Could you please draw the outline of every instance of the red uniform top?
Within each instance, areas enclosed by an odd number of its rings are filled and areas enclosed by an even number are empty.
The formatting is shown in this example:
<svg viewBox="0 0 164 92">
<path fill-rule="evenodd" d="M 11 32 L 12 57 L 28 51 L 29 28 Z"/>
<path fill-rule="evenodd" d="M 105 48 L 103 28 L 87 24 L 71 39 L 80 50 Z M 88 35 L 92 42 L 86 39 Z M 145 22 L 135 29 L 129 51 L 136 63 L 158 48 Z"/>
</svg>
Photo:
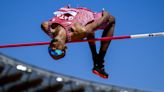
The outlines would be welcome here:
<svg viewBox="0 0 164 92">
<path fill-rule="evenodd" d="M 63 29 L 64 27 L 67 33 L 67 36 L 69 36 L 70 29 L 74 23 L 78 22 L 79 23 L 83 25 L 84 26 L 88 23 L 92 21 L 94 21 L 101 17 L 102 16 L 102 12 L 98 13 L 93 12 L 86 8 L 75 8 L 63 7 L 65 8 L 60 8 L 58 11 L 54 12 L 54 16 L 55 15 L 49 22 L 49 25 L 53 24 L 51 23 L 56 23 L 62 26 L 63 26 Z M 54 36 L 49 35 L 52 37 Z"/>
</svg>

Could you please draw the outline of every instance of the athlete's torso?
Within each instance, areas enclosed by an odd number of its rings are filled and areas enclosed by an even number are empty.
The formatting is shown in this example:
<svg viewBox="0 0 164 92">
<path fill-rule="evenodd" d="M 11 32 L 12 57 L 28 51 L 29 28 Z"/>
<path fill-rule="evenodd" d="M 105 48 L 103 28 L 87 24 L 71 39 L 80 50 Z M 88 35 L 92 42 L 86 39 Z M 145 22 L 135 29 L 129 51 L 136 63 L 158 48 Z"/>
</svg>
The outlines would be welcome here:
<svg viewBox="0 0 164 92">
<path fill-rule="evenodd" d="M 86 8 L 73 8 L 63 7 L 65 8 L 61 8 L 55 12 L 54 13 L 55 16 L 49 21 L 49 25 L 53 24 L 51 23 L 56 23 L 64 27 L 68 35 L 67 36 L 70 34 L 68 33 L 73 25 L 75 24 L 73 23 L 79 23 L 84 26 L 88 24 L 89 22 L 94 21 L 95 21 L 101 17 L 102 17 L 102 12 L 99 13 L 93 12 Z M 102 29 L 102 27 L 98 27 L 100 28 L 96 28 L 98 29 Z"/>
<path fill-rule="evenodd" d="M 73 24 L 78 22 L 79 23 L 83 25 L 85 25 L 89 22 L 95 19 L 94 15 L 95 13 L 85 8 L 60 8 L 58 11 L 54 12 L 55 16 L 50 20 L 50 23 L 57 23 L 61 25 L 66 29 L 70 28 Z"/>
</svg>

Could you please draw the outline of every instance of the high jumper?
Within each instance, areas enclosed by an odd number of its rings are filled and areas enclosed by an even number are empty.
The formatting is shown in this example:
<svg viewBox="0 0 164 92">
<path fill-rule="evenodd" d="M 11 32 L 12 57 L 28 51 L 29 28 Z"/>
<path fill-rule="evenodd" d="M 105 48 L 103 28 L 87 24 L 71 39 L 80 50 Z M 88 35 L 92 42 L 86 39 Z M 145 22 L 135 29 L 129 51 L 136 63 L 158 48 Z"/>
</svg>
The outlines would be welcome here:
<svg viewBox="0 0 164 92">
<path fill-rule="evenodd" d="M 79 40 L 81 40 L 85 38 L 90 39 L 95 39 L 95 31 L 98 30 L 104 30 L 102 34 L 102 37 L 112 37 L 114 33 L 115 22 L 115 18 L 106 11 L 104 11 L 97 13 L 90 10 L 86 8 L 81 7 L 79 8 L 72 8 L 68 6 L 66 7 L 61 8 L 53 13 L 56 15 L 50 20 L 42 23 L 41 27 L 45 33 L 47 33 L 52 39 L 52 40 L 49 46 L 49 53 L 53 59 L 57 60 L 62 58 L 65 56 L 67 47 L 66 48 L 66 43 L 69 42 Z M 108 78 L 108 74 L 105 72 L 104 65 L 104 58 L 106 54 L 108 47 L 111 41 L 112 40 L 107 40 L 109 41 L 101 41 L 101 44 L 99 52 L 97 54 L 95 41 L 89 42 L 88 41 L 89 45 L 92 55 L 93 63 L 93 67 L 92 72 L 97 75 L 98 75 L 103 78 Z"/>
</svg>

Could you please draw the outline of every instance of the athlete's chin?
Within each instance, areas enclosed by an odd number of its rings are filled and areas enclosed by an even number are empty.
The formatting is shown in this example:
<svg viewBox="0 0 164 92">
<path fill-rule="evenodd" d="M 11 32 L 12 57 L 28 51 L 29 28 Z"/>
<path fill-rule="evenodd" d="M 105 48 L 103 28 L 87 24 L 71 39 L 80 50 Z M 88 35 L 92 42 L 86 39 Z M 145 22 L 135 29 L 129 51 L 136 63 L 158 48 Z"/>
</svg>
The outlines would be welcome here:
<svg viewBox="0 0 164 92">
<path fill-rule="evenodd" d="M 55 60 L 59 60 L 63 58 L 64 58 L 65 54 L 61 54 L 63 55 L 57 56 L 51 55 L 51 57 Z"/>
</svg>

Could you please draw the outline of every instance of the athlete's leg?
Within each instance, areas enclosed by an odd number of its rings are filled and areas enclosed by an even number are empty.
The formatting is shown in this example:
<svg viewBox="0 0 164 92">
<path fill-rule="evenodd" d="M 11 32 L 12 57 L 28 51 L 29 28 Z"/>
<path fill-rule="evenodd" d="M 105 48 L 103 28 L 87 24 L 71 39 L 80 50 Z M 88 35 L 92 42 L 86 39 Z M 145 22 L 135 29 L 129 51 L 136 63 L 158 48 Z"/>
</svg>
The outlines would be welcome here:
<svg viewBox="0 0 164 92">
<path fill-rule="evenodd" d="M 92 21 L 86 25 L 87 38 L 88 40 L 93 39 L 95 39 L 95 34 L 94 30 L 100 26 L 100 23 L 94 22 L 96 21 Z M 98 55 L 96 49 L 96 45 L 95 41 L 91 42 L 88 42 L 89 44 L 90 49 L 92 54 L 92 56 L 94 67 L 98 65 L 98 60 L 97 59 Z M 100 17 L 99 22 L 103 20 L 103 18 L 101 18 Z"/>
<path fill-rule="evenodd" d="M 102 67 L 102 72 L 103 70 L 105 74 L 104 67 L 104 58 L 106 54 L 108 48 L 111 41 L 111 40 L 107 41 L 101 41 L 101 45 L 98 56 L 99 61 L 98 64 L 101 69 Z M 103 32 L 102 37 L 109 37 L 113 36 L 114 32 L 115 22 L 115 18 L 112 16 L 110 16 L 108 20 L 108 24 L 106 28 L 105 28 Z"/>
<path fill-rule="evenodd" d="M 105 72 L 103 62 L 104 64 L 104 59 L 106 52 L 107 49 L 109 45 L 110 41 L 106 41 L 108 42 L 101 42 L 101 47 L 99 53 L 100 54 L 97 54 L 96 49 L 96 47 L 95 42 L 89 42 L 89 45 L 92 53 L 92 57 L 94 62 L 93 74 L 94 73 L 100 76 L 100 77 L 107 78 L 108 78 L 108 74 Z M 94 30 L 95 30 L 104 24 L 104 23 L 108 25 L 107 26 L 104 30 L 102 37 L 111 36 L 113 35 L 114 28 L 115 22 L 114 17 L 110 16 L 109 13 L 104 11 L 103 14 L 103 16 L 99 19 L 96 21 L 91 22 L 91 23 L 86 26 L 86 31 L 87 29 L 88 34 L 87 38 L 90 39 L 94 39 Z"/>
<path fill-rule="evenodd" d="M 93 42 L 89 42 L 88 41 L 89 45 L 92 55 L 93 63 L 95 67 L 98 63 L 96 57 L 97 57 L 96 44 L 94 40 Z M 88 40 L 91 39 L 95 39 L 95 34 L 94 33 L 90 34 L 92 33 L 88 34 L 87 38 Z"/>
</svg>

